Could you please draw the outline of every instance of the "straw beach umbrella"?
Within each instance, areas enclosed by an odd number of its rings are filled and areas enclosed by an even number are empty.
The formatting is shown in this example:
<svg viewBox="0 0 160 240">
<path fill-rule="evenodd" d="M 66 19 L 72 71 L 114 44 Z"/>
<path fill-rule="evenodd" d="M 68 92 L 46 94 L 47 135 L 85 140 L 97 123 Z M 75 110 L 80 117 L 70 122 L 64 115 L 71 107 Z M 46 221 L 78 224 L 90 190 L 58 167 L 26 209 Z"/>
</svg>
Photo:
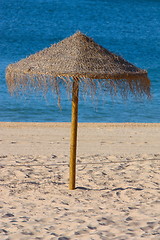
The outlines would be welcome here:
<svg viewBox="0 0 160 240">
<path fill-rule="evenodd" d="M 77 130 L 78 114 L 78 98 L 79 88 L 88 93 L 96 93 L 99 89 L 104 90 L 106 94 L 113 94 L 120 93 L 123 97 L 130 93 L 141 96 L 144 95 L 150 96 L 150 81 L 145 70 L 138 68 L 125 60 L 121 57 L 114 54 L 96 43 L 90 38 L 80 32 L 78 32 L 68 38 L 67 38 L 56 44 L 51 45 L 51 47 L 47 48 L 28 57 L 16 63 L 9 65 L 6 70 L 6 78 L 9 90 L 12 94 L 17 91 L 40 90 L 46 93 L 49 89 L 53 90 L 60 98 L 60 85 L 64 84 L 68 92 L 72 93 L 72 120 L 71 131 L 70 154 L 70 176 L 69 189 L 75 189 L 76 159 Z"/>
</svg>

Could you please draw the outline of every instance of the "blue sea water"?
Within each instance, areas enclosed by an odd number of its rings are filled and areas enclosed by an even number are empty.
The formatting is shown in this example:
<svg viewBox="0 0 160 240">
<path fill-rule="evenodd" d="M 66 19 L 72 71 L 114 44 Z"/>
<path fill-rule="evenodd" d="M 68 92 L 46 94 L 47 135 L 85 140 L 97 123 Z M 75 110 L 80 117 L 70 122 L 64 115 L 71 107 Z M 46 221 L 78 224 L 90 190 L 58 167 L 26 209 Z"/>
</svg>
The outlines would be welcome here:
<svg viewBox="0 0 160 240">
<path fill-rule="evenodd" d="M 112 100 L 109 95 L 102 102 L 100 98 L 95 103 L 89 98 L 85 101 L 80 98 L 79 107 L 79 122 L 160 122 L 160 99 L 159 95 L 160 91 L 160 0 L 15 0 L 0 0 L 0 121 L 65 122 L 70 121 L 71 117 L 71 103 L 66 94 L 63 94 L 62 103 L 62 110 L 57 105 L 57 101 L 54 97 L 50 96 L 45 100 L 42 96 L 11 97 L 8 92 L 5 77 L 5 70 L 8 64 L 15 62 L 67 37 L 71 36 L 78 30 L 91 37 L 98 43 L 113 52 L 125 58 L 125 59 L 139 67 L 147 70 L 151 81 L 151 88 L 152 100 L 139 100 L 132 98 L 125 102 L 119 98 Z"/>
</svg>

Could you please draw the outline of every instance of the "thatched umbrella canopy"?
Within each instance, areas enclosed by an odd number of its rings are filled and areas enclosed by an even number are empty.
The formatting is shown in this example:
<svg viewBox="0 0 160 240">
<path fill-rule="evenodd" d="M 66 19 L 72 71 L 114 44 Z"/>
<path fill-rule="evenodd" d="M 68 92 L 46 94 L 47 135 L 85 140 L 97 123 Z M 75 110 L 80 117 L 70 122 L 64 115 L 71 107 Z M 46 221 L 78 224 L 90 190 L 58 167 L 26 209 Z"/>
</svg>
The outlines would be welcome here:
<svg viewBox="0 0 160 240">
<path fill-rule="evenodd" d="M 65 39 L 60 42 L 49 47 L 18 62 L 8 66 L 6 72 L 6 77 L 9 90 L 12 94 L 16 91 L 22 91 L 35 89 L 42 90 L 45 94 L 50 89 L 54 90 L 59 96 L 59 89 L 60 83 L 64 83 L 68 91 L 72 92 L 72 118 L 71 141 L 70 175 L 70 189 L 75 189 L 75 172 L 77 128 L 78 98 L 78 90 L 81 85 L 86 89 L 96 92 L 101 87 L 107 92 L 114 94 L 118 92 L 124 96 L 129 92 L 133 93 L 135 95 L 150 95 L 150 80 L 148 79 L 147 72 L 133 65 L 122 58 L 110 52 L 106 49 L 96 43 L 90 38 L 80 32 L 79 32 Z"/>
</svg>

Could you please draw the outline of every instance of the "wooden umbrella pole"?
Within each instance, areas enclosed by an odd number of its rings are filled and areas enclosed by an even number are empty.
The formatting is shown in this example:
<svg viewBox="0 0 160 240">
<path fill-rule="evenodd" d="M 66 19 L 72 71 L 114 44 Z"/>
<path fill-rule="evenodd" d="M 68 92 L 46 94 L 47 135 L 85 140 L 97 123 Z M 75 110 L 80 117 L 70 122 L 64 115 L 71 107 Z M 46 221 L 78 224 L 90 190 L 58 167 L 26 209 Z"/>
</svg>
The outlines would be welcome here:
<svg viewBox="0 0 160 240">
<path fill-rule="evenodd" d="M 78 99 L 79 85 L 78 78 L 74 78 L 73 84 L 72 95 L 72 114 L 71 131 L 70 148 L 70 167 L 69 188 L 70 190 L 74 190 L 75 188 L 76 170 L 76 156 L 77 138 L 77 131 L 78 113 Z"/>
</svg>

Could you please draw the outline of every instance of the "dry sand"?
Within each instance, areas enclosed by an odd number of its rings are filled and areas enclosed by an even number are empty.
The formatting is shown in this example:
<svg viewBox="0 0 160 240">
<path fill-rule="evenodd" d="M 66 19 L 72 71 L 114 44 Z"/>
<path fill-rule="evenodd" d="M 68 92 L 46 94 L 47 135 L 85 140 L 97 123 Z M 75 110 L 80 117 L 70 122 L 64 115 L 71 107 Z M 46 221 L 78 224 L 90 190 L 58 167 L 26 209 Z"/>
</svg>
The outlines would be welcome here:
<svg viewBox="0 0 160 240">
<path fill-rule="evenodd" d="M 144 239 L 149 240 L 151 239 L 160 240 L 160 124 L 79 124 L 78 139 L 77 168 L 77 173 L 76 190 L 68 190 L 68 176 L 70 125 L 69 123 L 0 123 L 0 167 L 1 171 L 0 180 L 0 240 L 26 240 L 39 239 L 49 240 L 53 239 L 66 240 L 70 239 L 77 240 L 81 239 L 85 240 L 112 239 L 124 240 L 131 239 Z"/>
</svg>

